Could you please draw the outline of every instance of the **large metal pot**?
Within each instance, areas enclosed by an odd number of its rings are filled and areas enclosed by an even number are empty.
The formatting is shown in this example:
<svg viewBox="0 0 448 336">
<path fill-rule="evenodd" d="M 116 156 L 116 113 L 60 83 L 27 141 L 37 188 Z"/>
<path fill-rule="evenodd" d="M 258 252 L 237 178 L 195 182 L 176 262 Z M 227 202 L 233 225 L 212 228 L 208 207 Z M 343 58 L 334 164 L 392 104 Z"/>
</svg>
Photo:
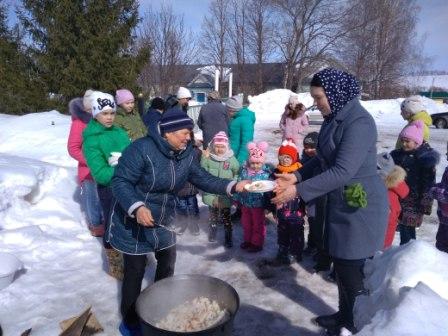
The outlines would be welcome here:
<svg viewBox="0 0 448 336">
<path fill-rule="evenodd" d="M 231 335 L 234 317 L 239 307 L 239 296 L 235 289 L 227 283 L 219 279 L 213 277 L 202 275 L 177 275 L 157 282 L 145 289 L 138 298 L 136 305 L 136 310 L 142 322 L 143 336 L 175 335 L 205 335 L 210 336 L 227 335 Z M 176 332 L 159 329 L 154 325 L 167 316 L 170 310 L 180 305 L 197 297 L 206 297 L 219 303 L 220 307 L 228 310 L 230 314 L 229 318 L 213 326 L 209 329 L 195 332 Z"/>
</svg>

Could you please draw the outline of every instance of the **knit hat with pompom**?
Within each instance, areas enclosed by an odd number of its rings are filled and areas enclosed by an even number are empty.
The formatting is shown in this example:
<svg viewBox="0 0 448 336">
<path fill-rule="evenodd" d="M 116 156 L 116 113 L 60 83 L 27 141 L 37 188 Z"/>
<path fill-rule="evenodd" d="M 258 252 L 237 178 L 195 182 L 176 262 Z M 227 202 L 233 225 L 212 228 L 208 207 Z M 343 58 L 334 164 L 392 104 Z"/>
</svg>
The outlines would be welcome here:
<svg viewBox="0 0 448 336">
<path fill-rule="evenodd" d="M 252 142 L 248 143 L 247 147 L 249 151 L 249 163 L 264 163 L 266 158 L 266 152 L 269 146 L 267 142 L 263 141 L 258 143 Z"/>
</svg>

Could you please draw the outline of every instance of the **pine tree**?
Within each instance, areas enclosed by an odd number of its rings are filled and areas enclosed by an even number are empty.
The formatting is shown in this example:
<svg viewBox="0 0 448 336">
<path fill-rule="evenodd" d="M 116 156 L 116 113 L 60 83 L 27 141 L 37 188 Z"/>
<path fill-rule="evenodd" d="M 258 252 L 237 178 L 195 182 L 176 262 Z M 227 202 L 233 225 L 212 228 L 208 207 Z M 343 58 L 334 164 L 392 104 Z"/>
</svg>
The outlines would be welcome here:
<svg viewBox="0 0 448 336">
<path fill-rule="evenodd" d="M 138 23 L 138 1 L 131 0 L 23 0 L 23 7 L 19 14 L 19 18 L 32 37 L 35 47 L 37 63 L 49 88 L 50 92 L 62 96 L 62 100 L 66 102 L 73 97 L 81 95 L 87 88 L 92 88 L 111 92 L 120 87 L 135 89 L 137 75 L 149 56 L 148 48 L 140 48 L 137 52 L 132 33 Z"/>
<path fill-rule="evenodd" d="M 0 113 L 19 114 L 30 112 L 49 107 L 45 91 L 45 87 L 41 80 L 34 64 L 26 49 L 22 45 L 20 39 L 7 25 L 7 8 L 2 0 L 0 0 L 0 104 Z"/>
</svg>

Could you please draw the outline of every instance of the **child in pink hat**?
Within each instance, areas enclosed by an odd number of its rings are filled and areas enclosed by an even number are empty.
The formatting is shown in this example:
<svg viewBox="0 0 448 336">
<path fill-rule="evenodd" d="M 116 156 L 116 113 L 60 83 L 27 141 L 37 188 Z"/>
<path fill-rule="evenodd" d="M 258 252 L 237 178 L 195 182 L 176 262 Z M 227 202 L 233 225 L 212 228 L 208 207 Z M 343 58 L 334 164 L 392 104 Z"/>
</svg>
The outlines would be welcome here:
<svg viewBox="0 0 448 336">
<path fill-rule="evenodd" d="M 402 210 L 401 219 L 399 223 L 400 235 L 400 245 L 407 243 L 410 239 L 416 239 L 416 228 L 422 224 L 423 216 L 431 214 L 432 202 L 431 196 L 429 192 L 430 187 L 435 183 L 435 178 L 436 172 L 435 168 L 439 161 L 440 156 L 438 152 L 431 148 L 428 143 L 423 141 L 424 137 L 424 125 L 422 121 L 417 120 L 405 127 L 400 134 L 401 148 L 390 152 L 395 164 L 403 168 L 407 174 L 405 181 L 410 190 L 408 196 L 400 201 Z"/>
<path fill-rule="evenodd" d="M 135 107 L 135 100 L 132 92 L 127 89 L 120 89 L 116 91 L 115 99 L 118 107 L 114 123 L 115 125 L 124 129 L 128 134 L 131 140 L 133 141 L 139 138 L 147 135 L 147 129 L 142 120 L 139 113 Z"/>
<path fill-rule="evenodd" d="M 266 234 L 265 217 L 264 211 L 265 209 L 265 198 L 263 193 L 254 193 L 247 192 L 237 194 L 236 199 L 240 204 L 242 213 L 241 220 L 243 228 L 243 243 L 239 246 L 249 252 L 257 252 L 262 251 Z M 265 180 L 269 180 L 273 170 L 265 164 L 266 152 L 269 146 L 265 141 L 257 143 L 253 142 L 248 143 L 247 147 L 249 152 L 249 158 L 241 170 L 238 180 L 250 180 L 254 181 Z"/>
<path fill-rule="evenodd" d="M 233 151 L 229 147 L 229 141 L 225 132 L 219 131 L 213 138 L 208 147 L 209 152 L 208 156 L 202 156 L 201 162 L 201 166 L 210 173 L 215 176 L 225 178 L 236 179 L 239 169 L 239 165 L 238 161 L 235 157 Z M 217 233 L 218 225 L 223 223 L 225 236 L 224 245 L 227 249 L 233 247 L 231 212 L 231 199 L 227 196 L 204 193 L 202 199 L 205 204 L 209 206 L 209 233 L 208 238 L 209 242 L 215 242 Z"/>
</svg>

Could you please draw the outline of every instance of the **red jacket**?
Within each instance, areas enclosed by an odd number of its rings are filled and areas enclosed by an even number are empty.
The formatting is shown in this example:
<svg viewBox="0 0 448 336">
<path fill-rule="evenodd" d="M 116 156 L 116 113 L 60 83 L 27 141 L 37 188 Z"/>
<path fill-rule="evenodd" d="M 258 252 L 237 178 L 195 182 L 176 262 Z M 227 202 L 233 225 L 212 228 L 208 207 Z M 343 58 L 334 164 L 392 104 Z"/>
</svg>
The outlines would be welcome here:
<svg viewBox="0 0 448 336">
<path fill-rule="evenodd" d="M 82 134 L 88 122 L 91 118 L 91 114 L 83 111 L 82 108 L 82 98 L 76 98 L 69 102 L 69 110 L 72 115 L 72 122 L 68 139 L 67 147 L 69 155 L 73 158 L 78 161 L 78 179 L 80 183 L 87 179 L 88 180 L 93 180 L 88 167 L 82 150 L 83 138 Z"/>
<path fill-rule="evenodd" d="M 409 188 L 404 179 L 406 175 L 404 171 L 401 167 L 395 166 L 391 173 L 387 176 L 386 181 L 386 185 L 388 189 L 389 211 L 388 224 L 385 237 L 384 248 L 385 249 L 391 246 L 394 238 L 399 216 L 401 212 L 400 199 L 406 198 L 409 192 Z"/>
</svg>

